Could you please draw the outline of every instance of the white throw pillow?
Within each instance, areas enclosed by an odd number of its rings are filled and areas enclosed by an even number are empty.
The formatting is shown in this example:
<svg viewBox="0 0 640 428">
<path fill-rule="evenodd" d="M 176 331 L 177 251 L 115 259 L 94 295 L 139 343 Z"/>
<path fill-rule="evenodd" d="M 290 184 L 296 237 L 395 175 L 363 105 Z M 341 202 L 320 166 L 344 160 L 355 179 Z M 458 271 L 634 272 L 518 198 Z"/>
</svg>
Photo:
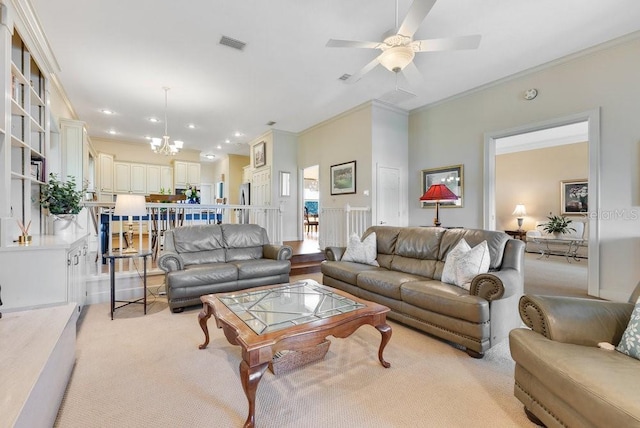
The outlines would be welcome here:
<svg viewBox="0 0 640 428">
<path fill-rule="evenodd" d="M 366 237 L 362 242 L 356 233 L 352 234 L 349 239 L 346 250 L 341 260 L 344 261 L 349 261 L 371 265 L 375 266 L 379 266 L 376 260 L 377 254 L 377 244 L 375 231 Z"/>
<path fill-rule="evenodd" d="M 490 261 L 489 251 L 487 242 L 484 241 L 472 248 L 468 244 L 464 239 L 461 239 L 457 245 L 449 252 L 446 258 L 441 281 L 459 286 L 469 291 L 472 279 L 479 274 L 488 272 Z"/>
</svg>

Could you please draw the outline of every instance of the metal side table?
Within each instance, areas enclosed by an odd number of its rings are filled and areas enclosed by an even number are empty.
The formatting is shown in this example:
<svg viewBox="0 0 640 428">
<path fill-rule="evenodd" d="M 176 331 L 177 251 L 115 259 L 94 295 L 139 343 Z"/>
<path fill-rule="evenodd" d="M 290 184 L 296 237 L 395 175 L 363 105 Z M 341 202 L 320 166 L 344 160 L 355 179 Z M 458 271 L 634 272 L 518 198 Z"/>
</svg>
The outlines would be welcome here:
<svg viewBox="0 0 640 428">
<path fill-rule="evenodd" d="M 149 251 L 131 253 L 121 252 L 105 253 L 103 257 L 109 260 L 110 276 L 110 308 L 111 318 L 113 321 L 113 315 L 115 310 L 130 304 L 144 304 L 144 313 L 146 316 L 147 310 L 147 258 L 153 254 Z M 143 258 L 143 297 L 133 300 L 115 300 L 115 259 L 134 259 L 136 258 Z M 116 307 L 115 303 L 124 303 Z"/>
</svg>

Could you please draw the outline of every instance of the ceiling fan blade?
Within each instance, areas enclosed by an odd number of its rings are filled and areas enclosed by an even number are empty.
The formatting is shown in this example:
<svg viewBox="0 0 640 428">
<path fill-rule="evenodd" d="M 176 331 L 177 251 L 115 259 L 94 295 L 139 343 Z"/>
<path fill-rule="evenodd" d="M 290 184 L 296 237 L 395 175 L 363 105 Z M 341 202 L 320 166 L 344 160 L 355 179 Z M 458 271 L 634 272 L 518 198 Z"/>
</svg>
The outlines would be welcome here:
<svg viewBox="0 0 640 428">
<path fill-rule="evenodd" d="M 407 80 L 413 88 L 414 87 L 420 86 L 425 83 L 421 74 L 413 62 L 410 62 L 402 71 Z"/>
<path fill-rule="evenodd" d="M 366 65 L 360 70 L 352 75 L 346 80 L 345 79 L 345 83 L 352 84 L 356 82 L 361 79 L 363 75 L 369 72 L 375 68 L 376 66 L 380 64 L 378 58 L 379 57 L 375 57 L 371 62 Z"/>
<path fill-rule="evenodd" d="M 330 47 L 338 47 L 361 48 L 369 48 L 374 49 L 379 47 L 381 43 L 377 42 L 361 41 L 339 40 L 334 39 L 330 39 L 325 46 Z"/>
<path fill-rule="evenodd" d="M 478 48 L 481 39 L 481 35 L 471 35 L 465 36 L 435 39 L 419 40 L 412 42 L 415 47 L 416 52 L 427 52 L 440 51 L 453 50 L 474 49 Z"/>
<path fill-rule="evenodd" d="M 412 37 L 419 27 L 437 0 L 414 0 L 408 12 L 398 30 L 398 34 L 408 37 Z"/>
</svg>

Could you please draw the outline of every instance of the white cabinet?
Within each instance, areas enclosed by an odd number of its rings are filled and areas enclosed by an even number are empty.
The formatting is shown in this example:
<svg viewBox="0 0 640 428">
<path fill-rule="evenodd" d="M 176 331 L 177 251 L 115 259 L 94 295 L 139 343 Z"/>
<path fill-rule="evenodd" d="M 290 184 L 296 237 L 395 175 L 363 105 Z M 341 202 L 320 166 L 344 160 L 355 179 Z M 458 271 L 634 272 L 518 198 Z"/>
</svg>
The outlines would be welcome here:
<svg viewBox="0 0 640 428">
<path fill-rule="evenodd" d="M 0 282 L 2 289 L 3 309 L 9 310 L 22 309 L 77 301 L 80 309 L 86 300 L 86 279 L 87 237 L 83 235 L 75 238 L 49 235 L 35 235 L 30 246 L 20 246 L 15 244 L 0 249 L 0 266 L 11 266 L 11 269 L 0 269 Z"/>
<path fill-rule="evenodd" d="M 148 194 L 173 193 L 173 168 L 168 166 L 152 165 L 146 165 L 146 193 Z"/>
<path fill-rule="evenodd" d="M 141 164 L 131 164 L 130 167 L 131 183 L 130 192 L 138 194 L 147 194 L 146 186 L 147 165 Z"/>
<path fill-rule="evenodd" d="M 201 167 L 199 163 L 180 161 L 174 161 L 174 188 L 185 188 L 189 185 L 194 185 L 198 186 L 200 183 L 200 167 Z"/>
<path fill-rule="evenodd" d="M 128 163 L 118 162 L 114 162 L 114 184 L 115 182 L 114 189 L 115 193 L 129 193 L 131 185 L 130 166 Z"/>
<path fill-rule="evenodd" d="M 98 174 L 99 180 L 97 188 L 98 190 L 98 200 L 101 202 L 113 202 L 114 184 L 114 159 L 113 155 L 102 153 L 98 153 Z"/>
<path fill-rule="evenodd" d="M 161 166 L 157 165 L 147 165 L 146 172 L 146 188 L 148 194 L 159 194 L 162 186 L 161 181 Z"/>
<path fill-rule="evenodd" d="M 125 193 L 146 194 L 147 165 L 143 164 L 137 164 L 125 162 L 114 162 L 115 188 L 115 193 Z"/>
<path fill-rule="evenodd" d="M 161 166 L 161 191 L 173 193 L 173 169 L 169 166 Z"/>
</svg>

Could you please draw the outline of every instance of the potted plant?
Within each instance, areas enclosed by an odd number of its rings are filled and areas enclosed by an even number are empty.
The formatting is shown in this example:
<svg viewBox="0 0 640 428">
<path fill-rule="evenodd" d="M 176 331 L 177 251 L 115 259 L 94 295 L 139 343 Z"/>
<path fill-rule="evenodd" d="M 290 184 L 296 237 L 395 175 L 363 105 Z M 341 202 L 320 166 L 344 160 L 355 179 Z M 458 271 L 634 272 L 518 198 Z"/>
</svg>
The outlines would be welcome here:
<svg viewBox="0 0 640 428">
<path fill-rule="evenodd" d="M 75 216 L 81 211 L 82 207 L 80 203 L 86 190 L 85 188 L 78 190 L 76 187 L 75 177 L 71 176 L 67 176 L 67 181 L 63 182 L 54 173 L 50 173 L 48 183 L 42 186 L 40 203 L 42 207 L 46 208 L 53 217 L 53 230 L 70 232 L 74 229 L 71 227 L 75 222 Z"/>
<path fill-rule="evenodd" d="M 551 214 L 547 217 L 549 221 L 540 225 L 545 232 L 558 236 L 561 234 L 566 234 L 571 231 L 575 232 L 576 228 L 570 227 L 571 220 L 563 216 L 557 216 Z"/>
</svg>

